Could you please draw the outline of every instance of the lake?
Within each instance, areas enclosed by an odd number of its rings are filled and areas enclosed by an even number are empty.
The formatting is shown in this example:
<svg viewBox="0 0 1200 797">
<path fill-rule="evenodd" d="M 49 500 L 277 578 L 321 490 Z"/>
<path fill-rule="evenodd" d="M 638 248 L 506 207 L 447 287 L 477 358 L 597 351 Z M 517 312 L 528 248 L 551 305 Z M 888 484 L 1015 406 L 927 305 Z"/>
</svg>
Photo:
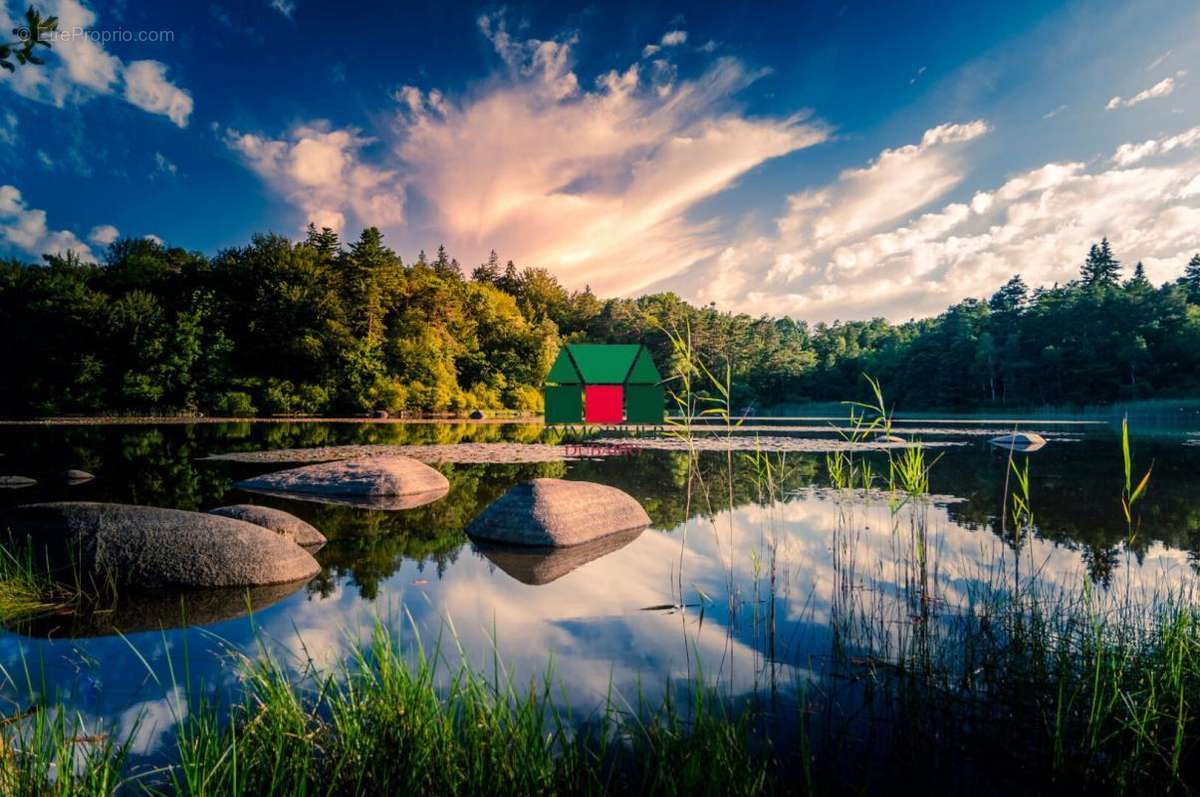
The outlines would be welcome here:
<svg viewBox="0 0 1200 797">
<path fill-rule="evenodd" d="M 237 693 L 239 657 L 272 654 L 291 667 L 337 667 L 350 644 L 367 644 L 377 621 L 454 659 L 461 652 L 487 673 L 498 665 L 518 684 L 552 669 L 570 709 L 585 717 L 614 692 L 628 700 L 661 694 L 669 683 L 703 677 L 734 701 L 778 692 L 781 686 L 821 682 L 867 647 L 887 649 L 974 600 L 1036 582 L 1039 589 L 1069 593 L 1082 587 L 1132 603 L 1193 585 L 1200 559 L 1199 449 L 1186 425 L 1133 430 L 1134 471 L 1154 465 L 1150 486 L 1131 529 L 1120 507 L 1124 474 L 1118 425 L 1027 421 L 1019 427 L 1046 435 L 1048 445 L 1014 461 L 1029 464 L 1034 530 L 1022 539 L 1003 512 L 1013 481 L 1008 452 L 987 443 L 992 433 L 1013 429 L 1014 421 L 922 420 L 897 425 L 897 433 L 928 441 L 929 496 L 902 503 L 882 489 L 850 491 L 833 487 L 825 452 L 781 444 L 756 457 L 749 442 L 739 452 L 629 449 L 565 461 L 436 465 L 452 483 L 446 498 L 410 510 L 382 511 L 252 495 L 233 489 L 234 481 L 291 465 L 208 459 L 215 455 L 317 446 L 539 442 L 553 435 L 538 424 L 225 423 L 0 427 L 0 471 L 38 478 L 36 487 L 0 491 L 2 505 L 51 500 L 112 501 L 200 510 L 242 501 L 279 507 L 309 521 L 330 539 L 317 556 L 323 572 L 306 585 L 255 591 L 249 614 L 244 591 L 192 595 L 120 596 L 117 605 L 84 617 L 51 615 L 0 634 L 4 714 L 22 711 L 37 697 L 62 700 L 90 721 L 135 734 L 134 759 L 154 760 L 166 751 L 185 687 L 227 701 Z M 634 495 L 652 519 L 651 529 L 588 549 L 547 556 L 484 549 L 467 540 L 463 529 L 485 506 L 519 481 L 541 476 L 597 481 Z M 827 422 L 765 420 L 737 431 L 743 439 L 836 441 Z M 52 477 L 70 467 L 97 474 L 93 482 L 66 487 Z M 887 451 L 859 455 L 878 474 L 887 474 Z"/>
</svg>

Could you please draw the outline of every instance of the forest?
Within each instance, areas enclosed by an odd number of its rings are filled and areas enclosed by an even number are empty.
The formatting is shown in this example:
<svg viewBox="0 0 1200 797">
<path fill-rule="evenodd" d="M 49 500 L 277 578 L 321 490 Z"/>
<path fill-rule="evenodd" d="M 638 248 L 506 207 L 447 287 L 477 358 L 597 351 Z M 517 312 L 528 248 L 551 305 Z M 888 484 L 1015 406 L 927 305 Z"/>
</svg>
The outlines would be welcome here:
<svg viewBox="0 0 1200 797">
<path fill-rule="evenodd" d="M 989 298 L 967 298 L 936 317 L 894 324 L 882 319 L 810 325 L 799 319 L 735 314 L 689 304 L 672 293 L 602 300 L 589 290 L 567 291 L 548 270 L 502 263 L 496 252 L 468 273 L 443 247 L 406 264 L 372 227 L 347 246 L 332 230 L 310 228 L 303 242 L 268 233 L 211 257 L 143 239 L 122 239 L 111 244 L 100 264 L 70 256 L 44 256 L 42 263 L 0 260 L 0 332 L 10 345 L 0 386 L 0 416 L 13 417 L 85 414 L 330 415 L 458 413 L 474 410 L 541 411 L 540 383 L 562 341 L 646 342 L 664 374 L 674 372 L 671 334 L 690 332 L 693 348 L 715 373 L 731 373 L 735 410 L 763 412 L 773 407 L 861 396 L 864 372 L 878 378 L 898 410 L 1028 408 L 1195 395 L 1200 386 L 1200 254 L 1181 264 L 1180 278 L 1157 287 L 1149 282 L 1140 263 L 1126 271 L 1105 239 L 1081 255 L 1077 280 L 1030 289 L 1018 274 Z"/>
</svg>

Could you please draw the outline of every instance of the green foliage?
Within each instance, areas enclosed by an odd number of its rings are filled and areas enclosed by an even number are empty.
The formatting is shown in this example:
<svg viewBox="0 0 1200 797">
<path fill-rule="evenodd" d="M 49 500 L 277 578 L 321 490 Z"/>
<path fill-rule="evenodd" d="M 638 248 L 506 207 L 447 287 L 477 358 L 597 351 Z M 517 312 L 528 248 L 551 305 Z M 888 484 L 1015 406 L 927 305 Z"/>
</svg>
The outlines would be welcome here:
<svg viewBox="0 0 1200 797">
<path fill-rule="evenodd" d="M 212 258 L 144 240 L 119 240 L 110 247 L 103 265 L 86 264 L 73 255 L 47 257 L 42 267 L 0 260 L 0 335 L 23 343 L 6 361 L 6 379 L 0 382 L 0 414 L 219 412 L 235 391 L 266 413 L 460 412 L 476 408 L 539 411 L 541 385 L 562 342 L 645 343 L 662 373 L 679 373 L 683 355 L 667 330 L 688 330 L 690 358 L 721 371 L 693 385 L 694 411 L 720 405 L 736 416 L 815 401 L 869 398 L 861 373 L 877 376 L 898 409 L 969 409 L 1108 402 L 1192 394 L 1200 388 L 1200 256 L 1194 257 L 1179 281 L 1154 288 L 1139 269 L 1124 285 L 1118 282 L 1119 265 L 1106 241 L 1093 247 L 1081 281 L 1030 291 L 1018 274 L 986 301 L 967 299 L 934 318 L 894 325 L 881 319 L 810 326 L 790 318 L 755 317 L 689 305 L 673 293 L 603 301 L 588 290 L 569 292 L 546 269 L 519 268 L 493 254 L 466 279 L 443 246 L 431 264 L 423 255 L 407 266 L 371 227 L 345 248 L 335 231 L 311 229 L 299 244 L 275 235 L 256 235 L 246 247 L 224 250 Z"/>
<path fill-rule="evenodd" d="M 54 16 L 42 18 L 38 10 L 31 6 L 26 11 L 24 20 L 25 24 L 11 32 L 19 38 L 10 42 L 0 42 L 0 69 L 15 73 L 16 65 L 43 65 L 44 61 L 37 55 L 37 47 L 50 49 L 51 45 L 45 36 L 58 29 L 58 18 Z M 14 57 L 17 63 L 11 62 Z"/>
<path fill-rule="evenodd" d="M 255 415 L 257 411 L 249 394 L 242 391 L 227 391 L 216 396 L 213 403 L 213 409 L 219 415 L 231 417 L 250 417 Z"/>
</svg>

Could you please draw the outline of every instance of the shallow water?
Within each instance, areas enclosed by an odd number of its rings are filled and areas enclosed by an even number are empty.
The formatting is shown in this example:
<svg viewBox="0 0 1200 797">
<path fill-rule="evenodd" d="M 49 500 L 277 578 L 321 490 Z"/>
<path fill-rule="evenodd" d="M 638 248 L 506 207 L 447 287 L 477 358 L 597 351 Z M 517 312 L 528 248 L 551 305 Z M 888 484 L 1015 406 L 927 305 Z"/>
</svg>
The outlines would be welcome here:
<svg viewBox="0 0 1200 797">
<path fill-rule="evenodd" d="M 8 675 L 0 690 L 5 714 L 25 709 L 36 695 L 63 699 L 92 722 L 116 722 L 119 733 L 137 731 L 134 755 L 154 758 L 168 742 L 184 684 L 226 700 L 236 692 L 236 654 L 256 655 L 264 644 L 294 666 L 332 667 L 344 660 L 348 641 L 367 642 L 377 618 L 430 646 L 440 637 L 490 672 L 494 649 L 518 683 L 552 666 L 573 708 L 587 713 L 613 689 L 631 701 L 701 672 L 733 699 L 823 673 L 838 624 L 870 614 L 885 634 L 903 635 L 911 623 L 1024 575 L 1067 591 L 1085 583 L 1136 597 L 1192 583 L 1200 535 L 1200 501 L 1195 492 L 1200 453 L 1181 432 L 1134 436 L 1135 469 L 1155 468 L 1133 545 L 1118 501 L 1123 480 L 1118 430 L 1109 425 L 1020 424 L 1022 429 L 1043 432 L 1051 443 L 1030 456 L 1037 535 L 1017 553 L 1000 522 L 1009 456 L 963 419 L 919 422 L 923 435 L 960 444 L 932 450 L 931 499 L 892 511 L 886 493 L 847 493 L 830 489 L 824 454 L 792 452 L 772 456 L 773 491 L 743 453 L 707 452 L 693 468 L 686 452 L 650 450 L 600 458 L 518 464 L 440 464 L 452 485 L 448 496 L 415 509 L 380 511 L 254 495 L 232 489 L 236 480 L 285 466 L 206 459 L 220 453 L 309 446 L 517 441 L 540 442 L 546 433 L 538 424 L 224 424 L 140 426 L 0 427 L 0 472 L 39 478 L 35 487 L 0 491 L 0 506 L 43 500 L 104 500 L 201 510 L 241 501 L 283 508 L 315 524 L 331 541 L 317 556 L 324 570 L 308 584 L 254 592 L 251 616 L 242 591 L 181 596 L 122 597 L 113 612 L 86 618 L 48 617 L 0 635 L 0 662 Z M 546 557 L 479 547 L 462 530 L 482 508 L 516 482 L 539 476 L 592 480 L 620 487 L 639 499 L 654 523 L 645 532 Z M 83 485 L 60 485 L 53 476 L 69 467 L 87 469 L 99 478 Z M 886 470 L 885 452 L 867 454 L 878 473 Z M 912 529 L 920 525 L 923 550 L 914 554 Z M 919 581 L 921 602 L 911 601 Z"/>
</svg>

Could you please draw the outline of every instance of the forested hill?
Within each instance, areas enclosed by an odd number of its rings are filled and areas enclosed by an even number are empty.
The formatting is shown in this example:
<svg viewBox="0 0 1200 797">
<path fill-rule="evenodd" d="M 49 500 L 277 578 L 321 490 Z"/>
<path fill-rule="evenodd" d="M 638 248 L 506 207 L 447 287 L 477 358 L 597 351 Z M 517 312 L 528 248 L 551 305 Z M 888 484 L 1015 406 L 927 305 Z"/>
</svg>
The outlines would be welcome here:
<svg viewBox="0 0 1200 797">
<path fill-rule="evenodd" d="M 339 413 L 541 408 L 539 387 L 561 340 L 643 341 L 651 346 L 664 373 L 671 373 L 671 347 L 661 328 L 690 329 L 700 356 L 712 366 L 732 365 L 738 409 L 860 396 L 864 371 L 878 377 L 898 409 L 1019 407 L 1196 394 L 1200 384 L 1200 255 L 1181 265 L 1180 280 L 1155 288 L 1138 266 L 1125 275 L 1105 240 L 1086 254 L 1078 281 L 1030 292 L 1018 275 L 988 300 L 966 299 L 935 318 L 895 325 L 879 320 L 811 326 L 789 318 L 757 318 L 688 305 L 673 294 L 610 300 L 564 289 L 547 270 L 502 265 L 495 255 L 468 274 L 440 248 L 434 258 L 404 264 L 372 228 L 347 247 L 332 232 L 311 230 L 303 243 L 268 234 L 211 258 L 145 240 L 120 240 L 110 247 L 104 265 L 85 264 L 72 257 L 46 257 L 43 265 L 0 260 L 0 330 L 6 343 L 0 407 L 3 416 L 199 411 L 211 414 Z"/>
</svg>

